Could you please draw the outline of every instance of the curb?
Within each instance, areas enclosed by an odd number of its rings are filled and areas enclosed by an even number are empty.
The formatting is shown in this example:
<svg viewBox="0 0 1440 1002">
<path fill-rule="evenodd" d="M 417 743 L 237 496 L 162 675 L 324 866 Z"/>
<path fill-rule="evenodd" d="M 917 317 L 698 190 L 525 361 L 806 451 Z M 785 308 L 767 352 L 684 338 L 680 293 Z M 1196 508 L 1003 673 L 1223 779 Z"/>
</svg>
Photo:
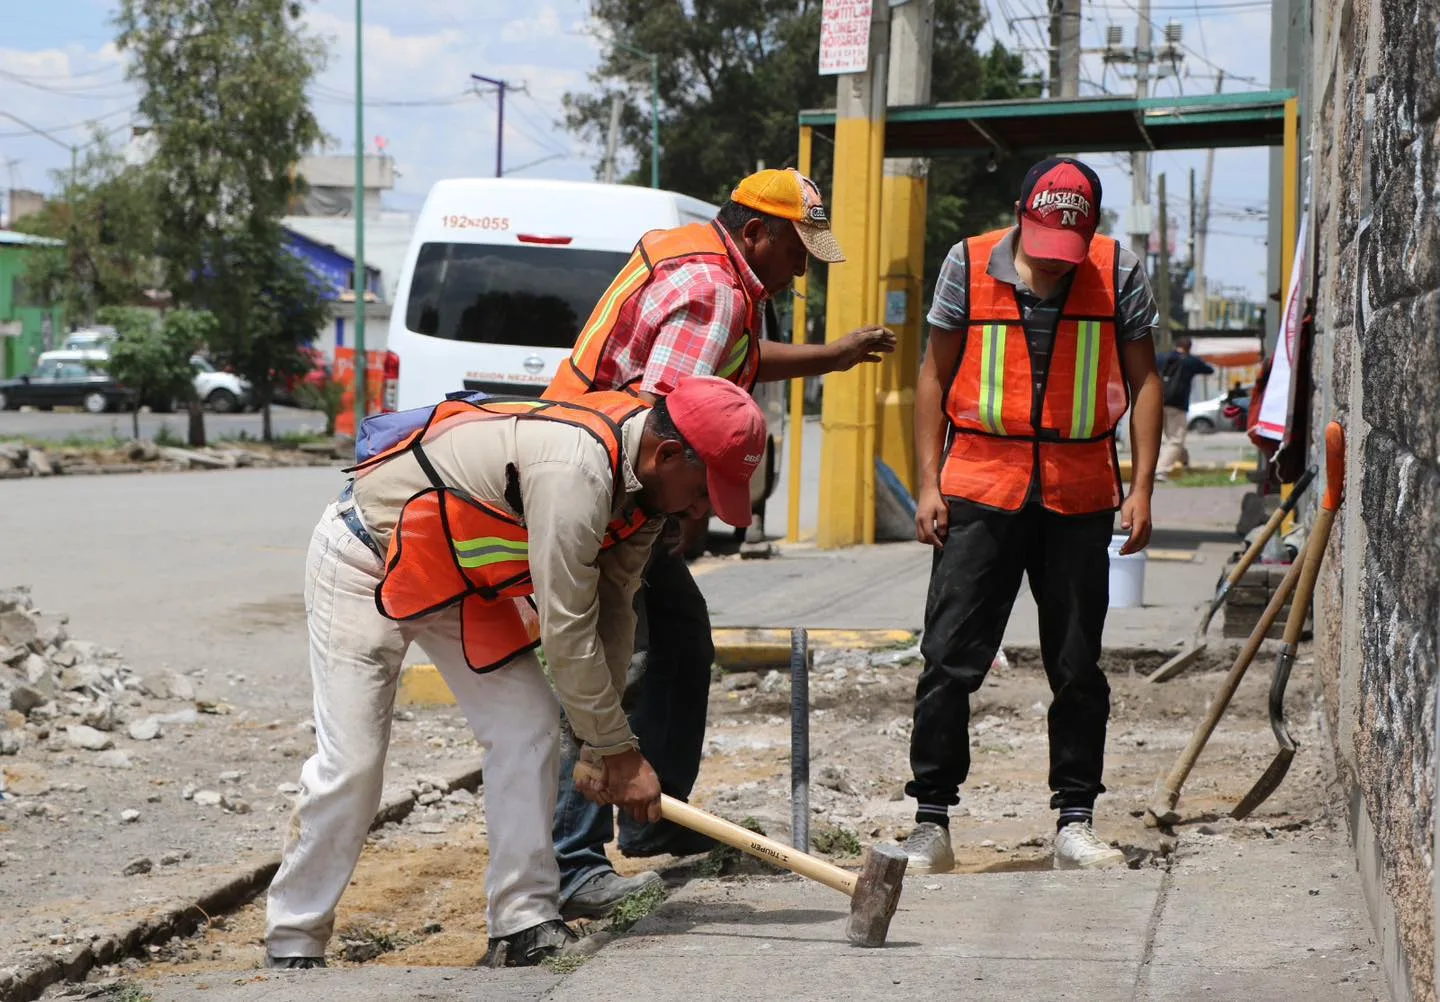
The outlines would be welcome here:
<svg viewBox="0 0 1440 1002">
<path fill-rule="evenodd" d="M 791 650 L 789 628 L 717 628 L 712 631 L 716 663 L 723 671 L 752 671 L 789 666 Z M 918 631 L 895 629 L 809 629 L 808 634 L 811 650 L 865 650 L 902 649 L 913 645 L 918 640 Z M 433 663 L 407 665 L 402 671 L 397 692 L 397 705 L 416 706 L 447 706 L 456 704 L 439 671 Z"/>
<path fill-rule="evenodd" d="M 51 986 L 63 981 L 81 981 L 94 967 L 110 964 L 139 952 L 146 945 L 193 933 L 205 920 L 244 905 L 267 888 L 281 861 L 278 853 L 254 865 L 222 877 L 196 895 L 192 901 L 136 921 L 122 930 L 106 933 L 90 943 L 73 944 L 50 956 L 31 958 L 21 965 L 0 970 L 0 1002 L 32 1002 Z M 417 794 L 407 792 L 381 804 L 372 821 L 371 830 L 406 817 L 415 807 Z M 482 785 L 483 770 L 472 765 L 451 776 L 441 776 L 452 790 L 462 788 L 472 792 Z"/>
</svg>

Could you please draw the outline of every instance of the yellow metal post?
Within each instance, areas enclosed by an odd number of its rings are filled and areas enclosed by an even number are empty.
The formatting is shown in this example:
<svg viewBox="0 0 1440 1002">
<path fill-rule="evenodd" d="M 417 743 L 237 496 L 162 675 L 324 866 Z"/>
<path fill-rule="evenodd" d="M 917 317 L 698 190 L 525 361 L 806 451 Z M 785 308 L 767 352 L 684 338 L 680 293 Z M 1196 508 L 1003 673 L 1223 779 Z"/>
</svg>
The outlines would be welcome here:
<svg viewBox="0 0 1440 1002">
<path fill-rule="evenodd" d="M 790 542 L 798 542 L 800 538 L 800 517 L 804 422 L 804 378 L 790 379 L 789 458 L 789 515 L 786 540 Z M 807 332 L 808 284 L 806 276 L 795 279 L 792 325 L 792 344 L 805 344 Z M 808 178 L 811 172 L 813 129 L 803 125 L 800 130 L 797 169 Z"/>
<path fill-rule="evenodd" d="M 888 60 L 888 4 L 872 4 L 868 72 L 838 76 L 833 195 L 833 227 L 848 260 L 828 268 L 826 336 L 830 342 L 877 320 L 874 305 L 879 290 L 873 218 L 878 214 L 878 179 L 883 142 L 884 98 Z M 862 543 L 874 533 L 874 418 L 876 386 L 871 365 L 860 365 L 847 372 L 825 376 L 822 415 L 823 436 L 817 543 L 823 549 Z"/>
<path fill-rule="evenodd" d="M 1299 140 L 1298 98 L 1290 98 L 1285 102 L 1283 148 L 1283 163 L 1281 259 L 1281 305 L 1283 310 L 1285 295 L 1288 289 L 1293 264 L 1298 223 Z"/>
<path fill-rule="evenodd" d="M 1290 98 L 1285 103 L 1283 147 L 1282 222 L 1281 253 L 1281 306 L 1283 311 L 1295 257 L 1299 206 L 1298 198 L 1299 182 L 1299 131 L 1298 98 Z M 1280 532 L 1288 533 L 1294 530 L 1295 518 L 1292 512 L 1282 523 Z M 1288 498 L 1293 486 L 1281 484 L 1281 500 Z M 1280 337 L 1283 337 L 1284 318 L 1282 313 Z"/>
<path fill-rule="evenodd" d="M 878 271 L 882 286 L 878 315 L 897 335 L 896 351 L 884 361 L 878 374 L 878 455 L 913 495 L 916 490 L 914 432 L 914 391 L 918 374 L 923 323 L 927 161 L 915 158 L 886 158 L 881 203 L 882 237 Z M 891 106 L 925 105 L 930 102 L 935 0 L 910 0 L 891 9 L 889 74 L 886 103 Z M 891 322 L 890 295 L 903 302 L 904 315 Z"/>
</svg>

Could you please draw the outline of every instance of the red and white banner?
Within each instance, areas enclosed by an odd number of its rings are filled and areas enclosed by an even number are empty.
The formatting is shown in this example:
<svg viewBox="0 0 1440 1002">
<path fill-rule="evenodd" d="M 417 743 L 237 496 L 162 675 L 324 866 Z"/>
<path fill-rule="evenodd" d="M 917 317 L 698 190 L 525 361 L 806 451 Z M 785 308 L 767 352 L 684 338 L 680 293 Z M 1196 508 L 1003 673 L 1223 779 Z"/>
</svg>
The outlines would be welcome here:
<svg viewBox="0 0 1440 1002">
<path fill-rule="evenodd" d="M 1304 293 L 1302 278 L 1308 267 L 1307 241 L 1308 209 L 1301 217 L 1289 283 L 1272 363 L 1254 434 L 1279 442 L 1285 439 L 1293 407 L 1296 380 L 1295 361 L 1299 347 L 1299 337 L 1303 319 Z"/>
<path fill-rule="evenodd" d="M 819 54 L 819 75 L 834 75 L 866 72 L 868 65 L 872 0 L 823 0 Z"/>
</svg>

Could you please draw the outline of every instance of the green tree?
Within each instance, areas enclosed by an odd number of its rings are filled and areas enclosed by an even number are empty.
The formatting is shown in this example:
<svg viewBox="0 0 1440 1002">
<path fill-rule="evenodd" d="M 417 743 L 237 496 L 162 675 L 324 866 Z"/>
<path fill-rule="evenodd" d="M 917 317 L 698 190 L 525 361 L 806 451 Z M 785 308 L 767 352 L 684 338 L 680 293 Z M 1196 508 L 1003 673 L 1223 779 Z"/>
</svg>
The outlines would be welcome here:
<svg viewBox="0 0 1440 1002">
<path fill-rule="evenodd" d="M 176 304 L 209 308 L 218 322 L 211 342 L 249 379 L 265 412 L 264 436 L 270 438 L 269 404 L 275 380 L 305 367 L 295 345 L 316 336 L 318 324 L 302 337 L 297 323 L 324 315 L 317 289 L 299 283 L 278 222 L 295 190 L 294 166 L 323 136 L 306 96 L 306 87 L 325 61 L 324 45 L 301 29 L 302 3 L 293 0 L 119 0 L 117 46 L 130 57 L 128 76 L 140 86 L 139 112 L 153 124 L 154 151 L 149 165 L 165 193 L 158 217 L 158 248 Z M 192 435 L 200 411 L 192 404 Z"/>
<path fill-rule="evenodd" d="M 306 374 L 312 366 L 310 358 L 301 350 L 330 318 L 332 308 L 311 268 L 284 248 L 277 225 L 269 232 L 237 234 L 206 263 L 216 277 L 196 291 L 197 300 L 218 317 L 229 317 L 230 323 L 220 323 L 209 341 L 217 356 L 250 382 L 262 416 L 262 439 L 272 440 L 271 405 L 276 385 Z"/>
<path fill-rule="evenodd" d="M 131 307 L 108 307 L 100 311 L 101 322 L 115 326 L 118 336 L 110 347 L 108 370 L 114 378 L 136 392 L 137 397 L 132 416 L 133 437 L 139 439 L 139 410 L 142 403 L 177 400 L 188 402 L 195 400 L 194 373 L 190 361 L 192 354 L 205 344 L 215 327 L 215 317 L 204 311 L 172 310 L 159 317 L 153 311 Z"/>
<path fill-rule="evenodd" d="M 795 164 L 800 110 L 835 106 L 836 78 L 817 74 L 821 0 L 729 0 L 725 3 L 690 4 L 675 0 L 592 0 L 591 15 L 610 39 L 659 56 L 661 186 L 721 204 L 735 183 L 762 161 L 770 167 Z M 1008 219 L 1027 163 L 1004 158 L 992 172 L 983 158 L 934 160 L 929 177 L 925 281 L 932 283 L 945 254 L 963 236 L 988 229 Z M 1038 96 L 1037 86 L 1025 81 L 1022 57 L 997 44 L 984 53 L 976 46 L 986 18 L 980 0 L 936 0 L 931 97 L 936 101 L 996 100 Z M 608 129 L 612 93 L 622 97 L 619 144 L 635 158 L 638 171 L 627 180 L 645 184 L 649 176 L 650 127 L 648 63 L 622 45 L 605 42 L 589 89 L 564 96 L 566 127 L 583 138 L 598 142 Z M 832 186 L 832 146 L 816 141 L 812 174 L 828 191 Z M 811 286 L 815 301 L 823 301 L 823 267 Z"/>
<path fill-rule="evenodd" d="M 51 174 L 66 197 L 48 202 L 40 212 L 17 222 L 17 229 L 66 241 L 63 247 L 41 249 L 27 264 L 27 283 L 43 301 L 62 303 L 72 320 L 93 324 L 98 310 L 107 306 L 141 305 L 162 280 L 161 267 L 155 255 L 159 193 L 154 176 L 142 167 L 132 165 L 100 135 L 96 135 L 81 157 L 73 178 L 68 169 Z"/>
</svg>

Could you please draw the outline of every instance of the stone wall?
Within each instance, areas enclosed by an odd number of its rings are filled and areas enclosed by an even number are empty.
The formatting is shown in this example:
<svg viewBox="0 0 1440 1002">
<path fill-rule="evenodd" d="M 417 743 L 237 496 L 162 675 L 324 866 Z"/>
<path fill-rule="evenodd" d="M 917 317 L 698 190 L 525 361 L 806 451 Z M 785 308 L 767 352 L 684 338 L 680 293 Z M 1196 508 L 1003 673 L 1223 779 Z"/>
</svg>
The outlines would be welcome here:
<svg viewBox="0 0 1440 1002">
<path fill-rule="evenodd" d="M 1339 419 L 1347 430 L 1347 502 L 1335 531 L 1317 605 L 1317 661 L 1331 729 L 1351 800 L 1352 829 L 1373 918 L 1397 996 L 1435 1000 L 1434 804 L 1436 781 L 1437 628 L 1440 624 L 1440 49 L 1437 45 L 1440 0 L 1315 0 L 1313 15 L 1310 146 L 1316 259 L 1315 442 L 1326 421 Z"/>
</svg>

